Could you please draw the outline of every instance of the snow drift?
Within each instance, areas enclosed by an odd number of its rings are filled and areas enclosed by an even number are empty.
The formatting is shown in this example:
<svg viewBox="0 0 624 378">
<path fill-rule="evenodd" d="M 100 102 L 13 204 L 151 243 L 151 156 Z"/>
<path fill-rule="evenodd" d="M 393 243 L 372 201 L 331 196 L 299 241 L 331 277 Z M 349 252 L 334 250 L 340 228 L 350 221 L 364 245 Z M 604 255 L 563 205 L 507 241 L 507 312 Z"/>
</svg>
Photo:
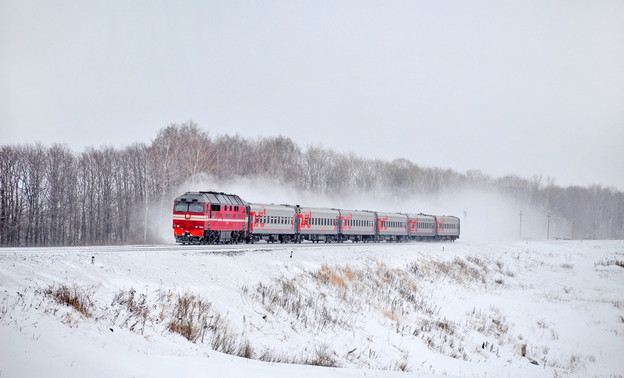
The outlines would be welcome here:
<svg viewBox="0 0 624 378">
<path fill-rule="evenodd" d="M 3 352 L 0 356 L 0 376 L 231 376 L 304 377 L 331 376 L 403 376 L 407 372 L 429 375 L 480 376 L 605 376 L 621 374 L 624 368 L 620 355 L 624 355 L 624 242 L 540 242 L 371 244 L 223 246 L 219 247 L 155 246 L 16 249 L 0 249 L 0 334 Z"/>
</svg>

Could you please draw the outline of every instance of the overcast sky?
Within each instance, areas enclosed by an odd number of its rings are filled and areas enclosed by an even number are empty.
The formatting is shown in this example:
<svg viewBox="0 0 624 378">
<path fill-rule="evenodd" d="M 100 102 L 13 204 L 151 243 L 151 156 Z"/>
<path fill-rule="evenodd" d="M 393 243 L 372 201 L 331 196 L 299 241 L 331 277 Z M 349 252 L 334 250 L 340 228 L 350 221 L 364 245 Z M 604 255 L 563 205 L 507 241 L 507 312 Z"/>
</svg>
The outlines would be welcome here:
<svg viewBox="0 0 624 378">
<path fill-rule="evenodd" d="M 559 186 L 600 184 L 624 189 L 624 1 L 307 1 L 44 1 L 0 0 L 0 145 L 20 143 L 64 143 L 77 152 L 88 146 L 111 144 L 117 147 L 154 140 L 158 130 L 170 124 L 192 120 L 213 135 L 238 133 L 245 137 L 284 135 L 293 139 L 303 148 L 314 144 L 368 158 L 406 158 L 420 165 L 451 168 L 461 172 L 476 168 L 495 177 L 514 174 L 529 178 L 536 174 L 554 178 Z"/>
</svg>

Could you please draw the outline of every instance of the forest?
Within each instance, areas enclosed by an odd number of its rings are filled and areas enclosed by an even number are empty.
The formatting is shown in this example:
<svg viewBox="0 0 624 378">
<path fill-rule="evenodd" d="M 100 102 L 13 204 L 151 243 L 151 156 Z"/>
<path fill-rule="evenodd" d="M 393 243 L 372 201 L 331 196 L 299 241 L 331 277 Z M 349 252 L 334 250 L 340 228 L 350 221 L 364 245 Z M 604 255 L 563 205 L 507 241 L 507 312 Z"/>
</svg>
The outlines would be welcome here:
<svg viewBox="0 0 624 378">
<path fill-rule="evenodd" d="M 624 193 L 601 185 L 560 187 L 553 180 L 536 175 L 526 178 L 510 175 L 494 179 L 475 169 L 464 173 L 436 167 L 424 167 L 405 159 L 389 161 L 368 159 L 354 154 L 341 154 L 320 146 L 308 146 L 304 149 L 291 139 L 282 136 L 247 139 L 238 135 L 212 135 L 191 121 L 162 128 L 151 143 L 135 143 L 122 148 L 107 146 L 76 152 L 61 144 L 46 146 L 41 144 L 0 146 L 0 246 L 60 246 L 153 243 L 162 242 L 149 224 L 159 210 L 170 206 L 181 184 L 194 177 L 206 175 L 222 181 L 244 177 L 269 179 L 278 182 L 287 182 L 297 189 L 320 195 L 338 195 L 358 191 L 372 194 L 382 190 L 397 198 L 466 189 L 486 189 L 512 198 L 520 210 L 525 207 L 540 209 L 544 214 L 564 220 L 569 226 L 568 239 L 624 239 Z"/>
</svg>

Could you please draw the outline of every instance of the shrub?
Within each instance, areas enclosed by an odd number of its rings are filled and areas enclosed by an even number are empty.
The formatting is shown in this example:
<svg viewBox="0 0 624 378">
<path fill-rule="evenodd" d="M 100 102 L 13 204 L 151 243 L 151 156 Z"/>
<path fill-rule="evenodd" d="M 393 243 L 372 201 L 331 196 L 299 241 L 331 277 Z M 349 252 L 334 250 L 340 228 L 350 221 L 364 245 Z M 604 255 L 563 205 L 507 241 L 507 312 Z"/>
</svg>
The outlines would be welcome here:
<svg viewBox="0 0 624 378">
<path fill-rule="evenodd" d="M 80 313 L 87 317 L 91 317 L 91 310 L 94 306 L 91 298 L 93 295 L 93 288 L 89 289 L 81 288 L 75 285 L 71 288 L 63 283 L 58 285 L 52 285 L 43 291 L 48 296 L 52 297 L 57 303 L 71 307 Z"/>
</svg>

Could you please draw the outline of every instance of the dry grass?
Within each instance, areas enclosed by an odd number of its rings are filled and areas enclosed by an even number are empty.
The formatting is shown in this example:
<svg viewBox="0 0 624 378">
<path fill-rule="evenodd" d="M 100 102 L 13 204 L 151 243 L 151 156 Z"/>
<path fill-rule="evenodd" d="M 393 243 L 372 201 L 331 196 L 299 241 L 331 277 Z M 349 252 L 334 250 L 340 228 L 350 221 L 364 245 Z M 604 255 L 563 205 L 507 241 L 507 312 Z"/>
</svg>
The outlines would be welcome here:
<svg viewBox="0 0 624 378">
<path fill-rule="evenodd" d="M 595 262 L 595 266 L 610 266 L 612 265 L 624 268 L 624 260 L 621 260 L 617 258 L 613 259 L 607 260 L 602 260 L 596 263 Z"/>
<path fill-rule="evenodd" d="M 57 285 L 52 285 L 44 290 L 44 294 L 54 299 L 59 304 L 71 307 L 86 317 L 90 317 L 94 305 L 91 298 L 93 297 L 93 288 L 82 288 L 76 285 L 70 287 L 64 284 L 59 284 Z"/>
<path fill-rule="evenodd" d="M 121 290 L 116 294 L 111 305 L 117 310 L 112 323 L 116 324 L 119 320 L 119 325 L 123 327 L 128 327 L 132 331 L 136 331 L 143 335 L 146 323 L 150 317 L 150 309 L 147 294 L 137 294 L 135 289 L 132 288 L 127 291 Z"/>
</svg>

